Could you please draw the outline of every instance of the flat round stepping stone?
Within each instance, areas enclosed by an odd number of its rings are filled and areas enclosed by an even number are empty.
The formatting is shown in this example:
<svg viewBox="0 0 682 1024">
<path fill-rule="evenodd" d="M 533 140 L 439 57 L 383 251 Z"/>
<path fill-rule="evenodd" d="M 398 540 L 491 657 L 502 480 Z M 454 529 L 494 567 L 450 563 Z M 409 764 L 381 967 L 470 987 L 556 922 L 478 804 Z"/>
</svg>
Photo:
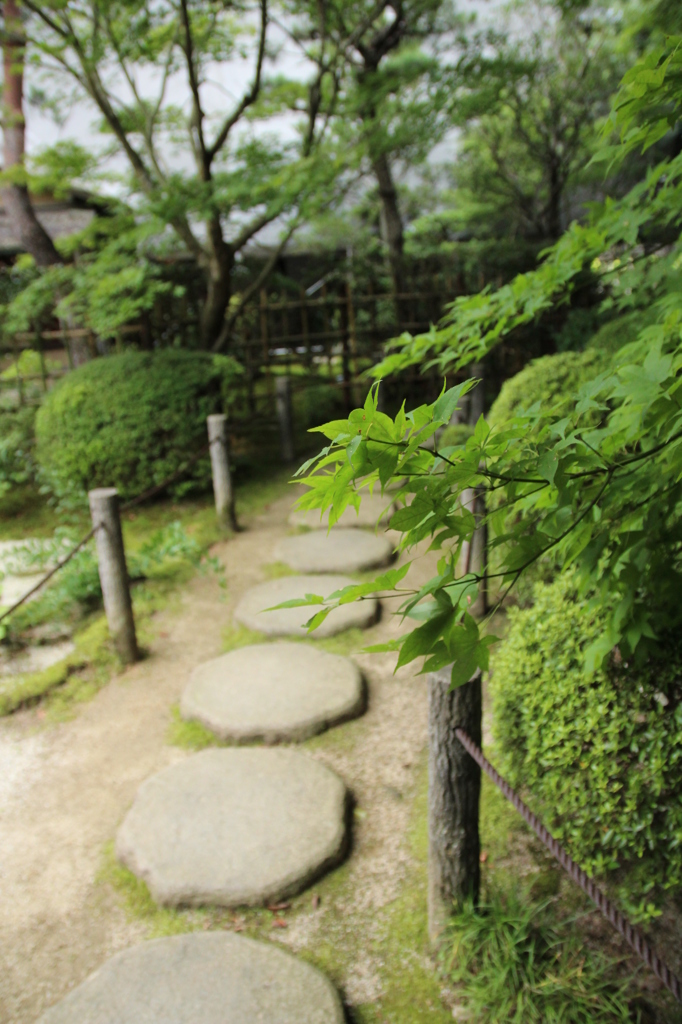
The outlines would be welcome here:
<svg viewBox="0 0 682 1024">
<path fill-rule="evenodd" d="M 388 498 L 375 491 L 371 494 L 367 492 L 362 494 L 362 501 L 358 511 L 352 506 L 347 507 L 336 522 L 335 526 L 350 528 L 374 528 L 378 525 L 386 525 L 395 511 L 395 507 Z M 315 529 L 328 526 L 329 513 L 327 509 L 322 516 L 319 509 L 301 510 L 296 509 L 288 516 L 288 521 L 291 526 Z"/>
<path fill-rule="evenodd" d="M 117 835 L 116 854 L 127 867 L 146 882 L 156 902 L 163 905 L 216 905 L 227 906 L 262 905 L 295 893 L 342 859 L 346 848 L 346 787 L 338 776 L 308 756 L 294 750 L 261 747 L 202 751 L 144 781 Z"/>
<path fill-rule="evenodd" d="M 261 740 L 267 743 L 302 740 L 361 713 L 364 707 L 364 690 L 362 676 L 356 665 L 348 658 L 329 653 L 307 644 L 283 641 L 243 647 L 199 666 L 194 670 L 182 697 L 181 712 L 184 718 L 197 720 L 221 738 L 243 743 Z"/>
<path fill-rule="evenodd" d="M 320 609 L 316 605 L 267 611 L 275 606 L 288 600 L 302 599 L 308 594 L 316 594 L 325 598 L 335 591 L 356 582 L 347 577 L 334 575 L 318 576 L 303 575 L 283 577 L 265 582 L 252 588 L 245 593 L 234 612 L 235 619 L 249 628 L 272 636 L 306 635 L 305 623 Z M 333 609 L 311 636 L 324 639 L 352 627 L 367 627 L 377 619 L 379 605 L 376 598 L 344 605 Z"/>
<path fill-rule="evenodd" d="M 283 562 L 298 571 L 308 573 L 358 572 L 386 565 L 393 556 L 393 544 L 386 537 L 366 531 L 333 527 L 331 531 L 317 530 L 284 538 L 277 545 L 274 552 L 274 560 Z"/>
<path fill-rule="evenodd" d="M 38 1024 L 261 1024 L 343 1024 L 344 1018 L 340 1000 L 331 983 L 318 971 L 280 948 L 226 932 L 208 932 L 179 935 L 146 942 L 117 954 L 40 1018 Z"/>
</svg>

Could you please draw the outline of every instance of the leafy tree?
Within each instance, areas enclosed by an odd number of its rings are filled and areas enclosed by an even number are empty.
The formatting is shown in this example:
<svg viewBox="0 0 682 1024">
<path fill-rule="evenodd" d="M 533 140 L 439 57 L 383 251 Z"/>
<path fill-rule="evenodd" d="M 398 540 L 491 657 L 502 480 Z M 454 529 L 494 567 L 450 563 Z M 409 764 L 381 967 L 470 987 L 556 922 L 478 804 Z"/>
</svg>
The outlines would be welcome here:
<svg viewBox="0 0 682 1024">
<path fill-rule="evenodd" d="M 295 17 L 292 35 L 319 69 L 333 78 L 333 127 L 340 148 L 352 154 L 353 164 L 363 173 L 373 176 L 378 191 L 380 232 L 386 250 L 394 292 L 403 291 L 404 265 L 403 258 L 405 217 L 396 183 L 395 164 L 401 160 L 409 160 L 412 167 L 422 162 L 450 125 L 448 103 L 452 56 L 446 50 L 456 45 L 459 22 L 446 0 L 393 0 L 379 4 L 380 15 L 374 16 L 377 6 L 366 1 L 351 7 L 336 0 L 321 6 L 304 0 L 292 6 Z"/>
<path fill-rule="evenodd" d="M 571 6 L 559 11 L 555 3 L 529 0 L 511 5 L 499 27 L 474 34 L 457 66 L 456 86 L 450 99 L 451 119 L 463 128 L 458 155 L 451 171 L 453 190 L 447 209 L 435 215 L 435 219 L 449 224 L 451 230 L 472 230 L 478 235 L 504 235 L 554 241 L 588 198 L 600 188 L 586 166 L 598 142 L 598 124 L 608 115 L 610 99 L 625 68 L 612 12 L 593 7 L 586 11 Z M 526 29 L 519 38 L 518 19 L 522 19 Z"/>
<path fill-rule="evenodd" d="M 338 193 L 341 162 L 325 143 L 325 103 L 316 99 L 319 82 L 311 70 L 311 82 L 281 84 L 279 106 L 259 106 L 266 83 L 266 60 L 273 55 L 269 38 L 273 16 L 266 0 L 229 9 L 217 0 L 111 2 L 107 0 L 50 0 L 46 3 L 23 0 L 24 9 L 31 14 L 28 24 L 31 51 L 52 84 L 52 103 L 62 111 L 67 103 L 87 99 L 96 110 L 109 145 L 98 164 L 113 155 L 125 160 L 127 200 L 138 223 L 156 224 L 158 244 L 179 246 L 197 262 L 204 276 L 206 295 L 201 314 L 202 345 L 222 349 L 228 341 L 230 325 L 244 301 L 260 286 L 287 240 L 314 204 L 332 204 Z M 273 221 L 282 225 L 280 245 L 255 282 L 232 303 L 234 269 L 240 251 Z M 251 81 L 243 94 L 217 115 L 210 112 L 208 96 L 213 68 L 222 61 L 241 58 L 251 61 Z M 282 111 L 282 95 L 294 129 L 288 141 L 263 132 L 271 118 Z M 187 106 L 174 100 L 178 87 L 188 95 Z M 151 247 L 149 236 L 138 243 L 138 250 Z M 252 42 L 254 21 L 258 27 Z"/>
<path fill-rule="evenodd" d="M 304 478 L 308 489 L 301 506 L 330 508 L 332 522 L 348 503 L 360 502 L 362 487 L 385 486 L 393 478 L 403 481 L 398 496 L 404 503 L 390 524 L 402 534 L 401 546 L 408 550 L 428 537 L 441 555 L 436 576 L 417 592 L 401 590 L 402 570 L 369 584 L 345 588 L 330 603 L 350 601 L 379 587 L 403 596 L 402 611 L 421 622 L 413 631 L 391 644 L 403 665 L 425 654 L 427 671 L 453 663 L 453 684 L 465 682 L 477 666 L 486 667 L 491 639 L 468 612 L 480 582 L 499 584 L 503 597 L 530 566 L 551 551 L 562 565 L 575 567 L 579 589 L 607 611 L 601 633 L 585 650 L 586 668 L 595 670 L 618 644 L 622 657 L 644 658 L 662 633 L 679 621 L 682 412 L 680 402 L 682 304 L 680 300 L 682 155 L 661 159 L 622 200 L 607 199 L 584 225 L 572 224 L 537 268 L 500 289 L 456 300 L 444 328 L 407 340 L 375 370 L 379 376 L 415 363 L 453 371 L 481 358 L 509 332 L 567 297 L 589 267 L 603 290 L 607 310 L 653 306 L 658 318 L 622 343 L 609 368 L 578 390 L 575 407 L 557 417 L 551 408 L 531 407 L 492 431 L 482 417 L 466 444 L 431 451 L 425 443 L 446 423 L 473 380 L 443 392 L 438 401 L 392 418 L 377 410 L 376 386 L 361 409 L 321 429 L 330 442 L 315 462 L 315 472 Z M 630 152 L 647 150 L 676 128 L 682 105 L 682 41 L 675 38 L 640 59 L 626 74 L 614 102 L 609 135 L 599 156 L 608 162 L 623 160 Z M 497 497 L 486 517 L 496 564 L 495 573 L 458 575 L 457 562 L 463 543 L 470 540 L 477 521 L 460 499 L 468 488 L 485 490 Z M 312 626 L 330 610 L 327 604 L 311 621 Z M 308 603 L 326 605 L 313 596 Z"/>
</svg>

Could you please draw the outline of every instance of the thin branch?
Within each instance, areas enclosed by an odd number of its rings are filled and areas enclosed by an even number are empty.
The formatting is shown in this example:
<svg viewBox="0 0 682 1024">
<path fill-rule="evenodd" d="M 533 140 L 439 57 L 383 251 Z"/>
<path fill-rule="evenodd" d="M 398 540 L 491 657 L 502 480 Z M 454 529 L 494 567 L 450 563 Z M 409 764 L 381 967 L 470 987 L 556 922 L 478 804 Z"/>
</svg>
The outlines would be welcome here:
<svg viewBox="0 0 682 1024">
<path fill-rule="evenodd" d="M 203 129 L 204 113 L 201 101 L 200 88 L 194 56 L 194 49 L 187 0 L 180 0 L 181 17 L 184 32 L 181 47 L 185 56 L 189 82 L 193 105 L 193 126 L 196 132 L 196 147 L 195 151 L 198 156 L 199 170 L 203 180 L 210 180 L 210 161 L 205 142 Z"/>
<path fill-rule="evenodd" d="M 239 105 L 224 122 L 211 146 L 207 149 L 207 158 L 210 164 L 214 159 L 225 143 L 231 130 L 245 112 L 256 100 L 260 92 L 263 66 L 265 54 L 268 14 L 267 0 L 260 0 L 260 6 L 261 14 L 258 53 L 254 78 L 250 89 L 243 97 Z"/>
</svg>

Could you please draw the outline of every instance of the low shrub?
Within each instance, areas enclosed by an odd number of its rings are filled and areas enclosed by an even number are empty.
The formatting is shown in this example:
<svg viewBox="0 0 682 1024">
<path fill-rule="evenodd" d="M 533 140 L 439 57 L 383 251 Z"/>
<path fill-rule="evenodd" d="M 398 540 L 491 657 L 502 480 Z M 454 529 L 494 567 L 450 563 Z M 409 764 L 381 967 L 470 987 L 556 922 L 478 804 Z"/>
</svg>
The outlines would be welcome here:
<svg viewBox="0 0 682 1024">
<path fill-rule="evenodd" d="M 553 921 L 548 903 L 535 903 L 528 894 L 495 892 L 487 902 L 475 910 L 470 906 L 453 915 L 445 951 L 447 974 L 467 1012 L 467 1018 L 479 1024 L 622 1024 L 636 1019 L 630 1014 L 623 984 L 615 981 L 609 966 L 601 957 L 587 951 L 577 935 Z"/>
<path fill-rule="evenodd" d="M 609 610 L 579 598 L 569 573 L 548 584 L 536 584 L 532 608 L 509 610 L 509 630 L 493 660 L 494 727 L 502 768 L 512 785 L 522 789 L 549 827 L 587 871 L 602 876 L 621 868 L 619 898 L 640 918 L 656 913 L 656 904 L 664 892 L 682 886 L 682 643 L 673 637 L 665 645 L 665 655 L 638 665 L 623 661 L 616 648 L 607 666 L 588 677 L 584 668 L 584 648 L 602 635 Z"/>
<path fill-rule="evenodd" d="M 240 367 L 228 357 L 170 349 L 151 353 L 132 351 L 91 361 L 64 377 L 47 395 L 36 417 L 36 455 L 42 479 L 56 497 L 64 502 L 82 501 L 89 488 L 115 486 L 123 498 L 130 498 L 159 483 L 183 465 L 206 441 L 206 416 L 226 408 Z M 211 479 L 208 455 L 195 464 L 189 473 L 171 489 L 178 496 L 198 487 L 207 487 Z"/>
</svg>

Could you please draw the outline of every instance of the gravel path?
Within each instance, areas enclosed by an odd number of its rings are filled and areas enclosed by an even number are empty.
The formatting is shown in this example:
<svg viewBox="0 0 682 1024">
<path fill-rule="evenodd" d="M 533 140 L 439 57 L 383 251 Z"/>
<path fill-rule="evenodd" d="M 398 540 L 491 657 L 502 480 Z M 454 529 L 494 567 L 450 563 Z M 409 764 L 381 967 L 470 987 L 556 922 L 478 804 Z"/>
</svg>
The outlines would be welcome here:
<svg viewBox="0 0 682 1024">
<path fill-rule="evenodd" d="M 276 542 L 288 534 L 289 495 L 248 525 L 248 529 L 215 550 L 227 568 L 228 598 L 224 601 L 214 579 L 199 575 L 185 588 L 179 609 L 159 614 L 149 658 L 111 681 L 67 723 L 46 725 L 39 709 L 27 710 L 0 722 L 0 1024 L 32 1024 L 42 1011 L 80 982 L 113 953 L 145 938 L 144 925 L 127 919 L 114 894 L 97 882 L 105 845 L 111 841 L 141 782 L 154 772 L 189 755 L 165 740 L 172 712 L 193 667 L 221 653 L 222 635 L 232 624 L 232 610 L 244 590 L 265 579 Z M 395 656 L 358 656 L 369 682 L 369 706 L 362 735 L 350 752 L 320 745 L 313 754 L 341 774 L 367 814 L 357 821 L 351 864 L 358 910 L 382 906 L 395 895 L 409 857 L 405 838 L 410 803 L 402 797 L 412 790 L 417 763 L 426 741 L 426 683 L 410 671 L 391 676 Z M 377 992 L 373 966 L 359 953 L 344 992 L 349 1001 L 368 1002 Z M 310 914 L 282 937 L 294 950 L 313 940 L 320 917 Z M 371 643 L 397 634 L 398 623 L 387 613 L 371 633 Z M 430 556 L 409 574 L 418 583 L 433 569 Z"/>
</svg>

